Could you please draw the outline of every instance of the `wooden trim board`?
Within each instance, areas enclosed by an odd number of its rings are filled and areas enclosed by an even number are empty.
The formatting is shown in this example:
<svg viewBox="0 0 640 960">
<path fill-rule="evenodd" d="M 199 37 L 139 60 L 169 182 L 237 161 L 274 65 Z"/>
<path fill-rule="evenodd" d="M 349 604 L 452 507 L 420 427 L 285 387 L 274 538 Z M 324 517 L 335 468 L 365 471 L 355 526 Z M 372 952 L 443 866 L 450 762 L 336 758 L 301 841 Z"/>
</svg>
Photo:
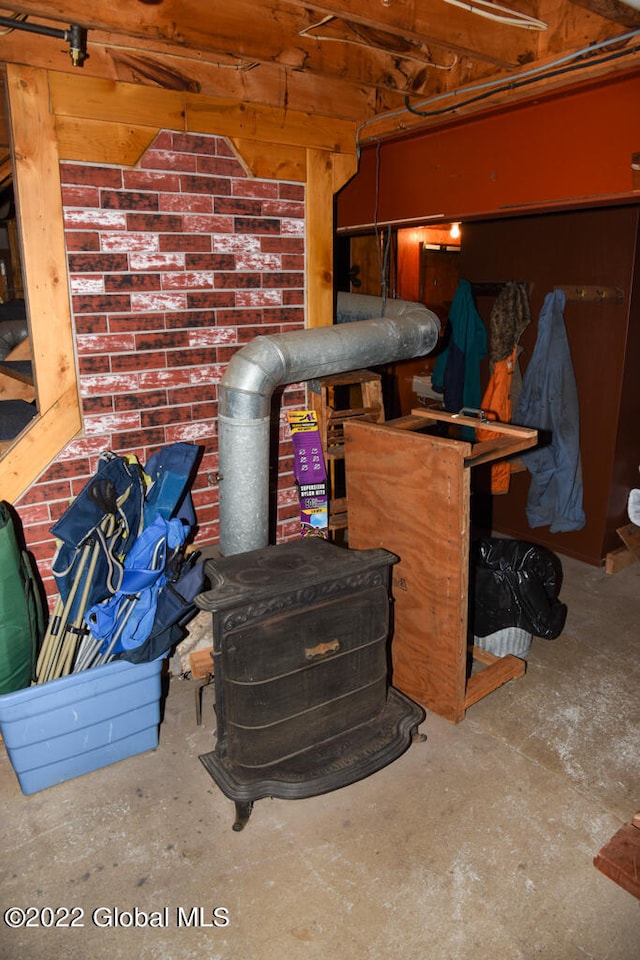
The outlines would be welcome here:
<svg viewBox="0 0 640 960">
<path fill-rule="evenodd" d="M 605 559 L 605 572 L 611 575 L 619 572 L 640 559 L 640 528 L 632 523 L 630 523 L 625 526 L 617 529 L 617 532 L 624 545 L 608 553 Z"/>
<path fill-rule="evenodd" d="M 625 526 L 617 529 L 617 533 L 627 549 L 631 551 L 637 558 L 640 558 L 640 527 L 630 523 Z"/>
<path fill-rule="evenodd" d="M 640 899 L 640 814 L 636 814 L 632 822 L 624 824 L 593 858 L 595 867 L 636 898 Z"/>
</svg>

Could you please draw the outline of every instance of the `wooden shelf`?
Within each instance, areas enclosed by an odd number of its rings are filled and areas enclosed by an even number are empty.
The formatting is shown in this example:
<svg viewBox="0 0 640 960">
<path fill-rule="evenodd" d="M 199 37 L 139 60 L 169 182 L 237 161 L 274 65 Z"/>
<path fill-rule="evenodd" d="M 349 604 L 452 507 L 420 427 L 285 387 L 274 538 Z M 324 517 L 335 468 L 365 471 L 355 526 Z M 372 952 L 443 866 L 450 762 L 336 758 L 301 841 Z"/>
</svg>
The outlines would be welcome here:
<svg viewBox="0 0 640 960">
<path fill-rule="evenodd" d="M 348 507 L 344 471 L 338 464 L 345 459 L 344 430 L 346 424 L 353 421 L 382 422 L 385 416 L 380 375 L 370 370 L 364 369 L 324 377 L 313 380 L 310 385 L 311 391 L 312 408 L 316 411 L 325 461 L 328 469 L 329 529 L 332 534 L 348 528 Z"/>
</svg>

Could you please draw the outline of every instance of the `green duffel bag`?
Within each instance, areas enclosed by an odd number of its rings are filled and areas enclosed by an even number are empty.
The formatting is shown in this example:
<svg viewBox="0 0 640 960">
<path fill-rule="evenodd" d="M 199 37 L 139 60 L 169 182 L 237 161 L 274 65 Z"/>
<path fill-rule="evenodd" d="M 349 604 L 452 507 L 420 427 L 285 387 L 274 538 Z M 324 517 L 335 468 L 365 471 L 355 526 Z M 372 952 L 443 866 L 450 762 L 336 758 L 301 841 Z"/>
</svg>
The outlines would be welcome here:
<svg viewBox="0 0 640 960">
<path fill-rule="evenodd" d="M 37 654 L 44 633 L 45 623 L 42 585 L 33 558 L 20 543 L 17 531 L 19 522 L 13 510 L 8 503 L 0 500 L 0 695 L 28 687 L 32 682 Z"/>
</svg>

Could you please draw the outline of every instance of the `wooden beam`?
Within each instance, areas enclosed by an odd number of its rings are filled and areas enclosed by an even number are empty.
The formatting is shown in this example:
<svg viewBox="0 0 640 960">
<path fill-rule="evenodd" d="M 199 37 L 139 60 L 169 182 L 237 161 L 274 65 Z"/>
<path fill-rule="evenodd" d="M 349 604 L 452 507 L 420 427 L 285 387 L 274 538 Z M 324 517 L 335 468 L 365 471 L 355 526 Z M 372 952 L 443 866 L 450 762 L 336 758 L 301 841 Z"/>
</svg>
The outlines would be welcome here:
<svg viewBox="0 0 640 960">
<path fill-rule="evenodd" d="M 189 653 L 189 663 L 191 674 L 193 679 L 203 679 L 211 676 L 213 672 L 213 646 L 193 651 Z"/>
<path fill-rule="evenodd" d="M 0 186 L 3 186 L 12 180 L 13 176 L 13 171 L 12 160 L 10 156 L 6 156 L 0 163 Z"/>
<path fill-rule="evenodd" d="M 508 653 L 505 657 L 498 658 L 470 677 L 467 682 L 464 704 L 465 710 L 501 686 L 513 679 L 517 679 L 525 675 L 527 662 Z"/>
<path fill-rule="evenodd" d="M 333 323 L 333 189 L 334 167 L 332 154 L 324 151 L 307 150 L 306 231 L 306 272 L 307 294 L 306 325 L 310 328 L 328 326 Z"/>
<path fill-rule="evenodd" d="M 91 60 L 86 66 L 95 74 L 98 62 L 114 64 L 109 73 L 122 80 L 134 79 L 138 82 L 211 95 L 230 95 L 234 90 L 239 99 L 282 106 L 282 99 L 285 95 L 294 109 L 300 108 L 299 100 L 309 91 L 315 91 L 316 102 L 334 102 L 328 113 L 348 117 L 351 103 L 355 114 L 362 116 L 368 105 L 373 110 L 377 87 L 398 93 L 418 94 L 426 90 L 440 89 L 451 75 L 459 81 L 462 60 L 448 50 L 436 51 L 422 43 L 412 48 L 405 39 L 390 49 L 377 48 L 349 42 L 320 43 L 311 38 L 305 40 L 295 35 L 295 43 L 281 48 L 276 56 L 265 58 L 264 47 L 256 44 L 254 56 L 240 56 L 229 53 L 233 46 L 231 42 L 216 50 L 191 49 L 160 42 L 156 39 L 129 37 L 96 31 L 92 33 Z M 404 54 L 397 50 L 404 45 Z"/>
<path fill-rule="evenodd" d="M 8 64 L 7 69 L 7 86 L 11 115 L 14 155 L 14 182 L 18 216 L 23 240 L 22 263 L 32 338 L 32 351 L 39 410 L 45 412 L 68 390 L 76 385 L 75 359 L 68 288 L 62 212 L 58 149 L 54 119 L 49 110 L 49 89 L 46 72 L 40 70 Z"/>
<path fill-rule="evenodd" d="M 15 361 L 31 362 L 31 346 L 29 336 L 15 346 L 0 363 L 0 400 L 22 399 L 30 403 L 34 401 L 35 397 L 34 383 L 32 371 L 21 363 L 13 367 Z"/>
<path fill-rule="evenodd" d="M 246 170 L 253 176 L 257 178 L 286 180 L 306 182 L 306 151 L 304 147 L 258 142 L 242 138 L 229 138 Z"/>
<path fill-rule="evenodd" d="M 309 146 L 334 152 L 355 153 L 355 123 L 288 110 L 279 111 L 269 107 L 183 93 L 93 78 L 84 78 L 79 82 L 75 75 L 50 72 L 52 110 L 56 116 L 76 120 L 105 121 L 126 126 L 183 130 L 300 147 Z"/>
<path fill-rule="evenodd" d="M 305 38 L 300 34 L 328 15 L 357 24 L 382 38 L 386 34 L 408 41 L 417 41 L 452 49 L 462 56 L 470 56 L 505 66 L 514 66 L 535 56 L 536 31 L 514 30 L 509 26 L 469 15 L 467 11 L 433 0 L 414 2 L 371 4 L 370 0 L 337 0 L 309 3 L 305 0 L 271 0 L 267 8 L 251 0 L 236 0 L 231 4 L 203 4 L 197 0 L 163 0 L 162 4 L 132 4 L 119 0 L 89 7 L 81 0 L 23 0 L 12 5 L 12 11 L 29 13 L 36 19 L 47 18 L 58 23 L 77 23 L 89 30 L 89 44 L 92 30 L 103 31 L 115 35 L 159 40 L 177 48 L 232 53 L 247 60 L 277 60 L 290 49 L 298 49 L 298 56 L 304 56 Z"/>
<path fill-rule="evenodd" d="M 558 54 L 547 55 L 535 63 L 535 75 L 531 64 L 511 73 L 492 77 L 492 87 L 485 86 L 480 90 L 475 89 L 474 78 L 470 82 L 438 97 L 437 101 L 413 104 L 417 112 L 403 111 L 399 114 L 392 111 L 380 113 L 377 117 L 366 120 L 359 130 L 360 143 L 407 136 L 430 128 L 442 126 L 447 120 L 454 122 L 502 108 L 509 109 L 528 103 L 538 104 L 543 98 L 550 98 L 559 92 L 589 83 L 593 86 L 595 81 L 633 74 L 640 68 L 640 50 L 627 41 L 628 53 L 623 53 L 625 45 L 619 43 L 615 59 L 608 59 L 605 52 L 599 58 L 594 51 L 590 58 L 584 57 L 576 61 L 578 68 L 573 75 L 569 69 L 555 70 Z"/>
<path fill-rule="evenodd" d="M 313 4 L 314 14 L 334 16 L 356 24 L 383 38 L 385 33 L 402 39 L 446 48 L 459 56 L 469 56 L 496 64 L 502 67 L 512 67 L 535 55 L 536 40 L 534 31 L 515 31 L 509 26 L 475 16 L 469 16 L 469 12 L 455 6 L 445 5 L 439 0 L 423 0 L 419 3 L 380 3 L 373 5 L 367 0 L 322 0 Z M 303 9 L 309 6 L 305 0 L 289 0 L 290 6 Z"/>
<path fill-rule="evenodd" d="M 411 412 L 411 416 L 422 417 L 428 420 L 435 420 L 448 422 L 453 426 L 465 426 L 480 430 L 486 430 L 506 437 L 529 440 L 535 443 L 537 436 L 537 432 L 534 428 L 524 427 L 516 424 L 485 420 L 472 416 L 452 413 L 432 408 L 414 408 Z"/>
<path fill-rule="evenodd" d="M 81 69 L 74 68 L 68 58 L 45 37 L 14 33 L 3 38 L 2 56 L 8 62 L 28 62 L 32 65 L 69 74 L 78 85 L 87 78 L 125 82 L 167 91 L 196 93 L 278 108 L 320 113 L 357 122 L 383 109 L 402 106 L 405 91 L 432 89 L 429 72 L 412 70 L 393 64 L 391 57 L 377 69 L 372 69 L 367 58 L 358 77 L 358 57 L 342 55 L 349 65 L 346 73 L 337 62 L 334 73 L 319 74 L 305 59 L 301 65 L 272 62 L 248 64 L 227 54 L 208 54 L 186 49 L 165 51 L 156 43 L 127 39 L 101 38 L 95 35 L 89 58 Z M 376 85 L 380 81 L 389 91 L 381 101 Z"/>
<path fill-rule="evenodd" d="M 301 147 L 291 147 L 281 144 L 270 144 L 237 138 L 229 138 L 237 153 L 238 158 L 250 175 L 260 178 L 307 182 L 307 151 Z M 356 154 L 333 154 L 333 193 L 337 192 L 357 172 L 358 162 Z"/>
<path fill-rule="evenodd" d="M 617 0 L 570 0 L 573 4 L 598 16 L 623 26 L 629 29 L 633 29 L 640 26 L 640 10 L 632 8 L 629 4 L 624 3 Z"/>
<path fill-rule="evenodd" d="M 607 553 L 605 560 L 605 573 L 609 575 L 615 574 L 626 568 L 637 561 L 636 555 L 625 546 L 623 546 Z"/>
<path fill-rule="evenodd" d="M 471 455 L 465 459 L 465 467 L 473 467 L 502 458 L 512 456 L 516 453 L 533 446 L 537 443 L 537 433 L 533 438 L 520 440 L 504 437 L 493 440 L 482 440 L 474 444 Z"/>
<path fill-rule="evenodd" d="M 185 130 L 183 93 L 119 82 L 50 71 L 49 78 L 52 111 L 56 116 L 76 119 L 108 121 L 112 123 L 178 130 Z"/>
<path fill-rule="evenodd" d="M 358 167 L 358 160 L 357 156 L 354 152 L 353 154 L 334 154 L 333 171 L 333 190 L 335 194 L 356 174 Z"/>
<path fill-rule="evenodd" d="M 56 118 L 56 129 L 60 159 L 99 163 L 119 164 L 130 166 L 135 165 L 159 131 L 157 127 L 136 126 L 102 120 L 95 120 L 62 116 Z"/>
<path fill-rule="evenodd" d="M 32 484 L 66 444 L 78 433 L 82 425 L 78 392 L 68 287 L 58 155 L 54 119 L 49 110 L 49 90 L 46 73 L 38 69 L 7 64 L 7 91 L 12 126 L 15 162 L 15 194 L 22 235 L 22 256 L 39 414 L 4 453 L 0 461 L 0 488 L 4 499 L 12 503 Z"/>
<path fill-rule="evenodd" d="M 48 410 L 34 418 L 29 426 L 3 454 L 0 460 L 0 487 L 3 499 L 12 503 L 20 497 L 55 458 L 63 447 L 79 433 L 82 423 L 75 384 L 67 389 Z"/>
<path fill-rule="evenodd" d="M 82 0 L 28 0 L 11 9 L 29 14 L 32 22 L 67 26 L 71 20 L 87 28 L 89 56 L 81 70 L 73 67 L 66 52 L 48 38 L 14 31 L 3 36 L 3 59 L 71 73 L 77 79 L 92 76 L 172 91 L 205 95 L 315 115 L 321 114 L 361 123 L 388 112 L 401 114 L 396 131 L 425 125 L 402 111 L 405 95 L 419 102 L 502 76 L 513 81 L 503 92 L 509 104 L 523 97 L 516 75 L 544 58 L 551 62 L 561 53 L 587 48 L 612 35 L 611 19 L 604 19 L 612 0 L 598 0 L 607 10 L 590 13 L 569 3 L 541 3 L 538 16 L 549 10 L 549 30 L 518 30 L 436 0 L 371 5 L 370 0 L 337 0 L 309 6 L 306 0 L 277 0 L 269 5 L 269 14 L 254 0 L 239 0 L 230 6 L 202 5 L 196 0 L 163 0 L 162 4 L 128 4 L 120 0 L 88 9 Z M 456 109 L 456 116 L 488 107 L 484 97 Z M 572 82 L 563 71 L 543 82 L 555 90 Z M 581 56 L 580 80 L 597 77 Z M 387 136 L 388 130 L 366 129 L 367 136 Z M 620 68 L 610 62 L 603 72 Z M 497 91 L 490 102 L 500 103 Z"/>
<path fill-rule="evenodd" d="M 246 104 L 231 100 L 191 95 L 185 95 L 185 120 L 186 130 L 256 140 L 293 146 L 302 146 L 331 152 L 355 154 L 356 125 L 352 123 L 320 115 L 314 115 L 287 110 L 276 110 L 256 104 Z"/>
<path fill-rule="evenodd" d="M 640 527 L 633 523 L 629 523 L 616 531 L 628 550 L 632 552 L 640 560 Z"/>
</svg>

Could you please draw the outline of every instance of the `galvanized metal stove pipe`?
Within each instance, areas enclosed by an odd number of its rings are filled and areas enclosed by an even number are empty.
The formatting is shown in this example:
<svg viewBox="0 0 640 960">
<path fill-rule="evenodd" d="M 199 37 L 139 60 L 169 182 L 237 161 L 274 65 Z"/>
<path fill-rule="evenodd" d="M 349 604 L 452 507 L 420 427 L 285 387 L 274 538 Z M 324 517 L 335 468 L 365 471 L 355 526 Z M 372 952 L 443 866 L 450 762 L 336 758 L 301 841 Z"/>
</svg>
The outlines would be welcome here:
<svg viewBox="0 0 640 960">
<path fill-rule="evenodd" d="M 314 378 L 429 354 L 437 344 L 440 326 L 437 316 L 419 303 L 348 294 L 338 294 L 336 325 L 272 336 L 259 336 L 233 355 L 220 384 L 218 420 L 219 440 L 219 484 L 220 550 L 226 556 L 268 546 L 269 508 L 269 450 L 271 401 L 275 389 L 281 385 L 306 381 Z"/>
</svg>

